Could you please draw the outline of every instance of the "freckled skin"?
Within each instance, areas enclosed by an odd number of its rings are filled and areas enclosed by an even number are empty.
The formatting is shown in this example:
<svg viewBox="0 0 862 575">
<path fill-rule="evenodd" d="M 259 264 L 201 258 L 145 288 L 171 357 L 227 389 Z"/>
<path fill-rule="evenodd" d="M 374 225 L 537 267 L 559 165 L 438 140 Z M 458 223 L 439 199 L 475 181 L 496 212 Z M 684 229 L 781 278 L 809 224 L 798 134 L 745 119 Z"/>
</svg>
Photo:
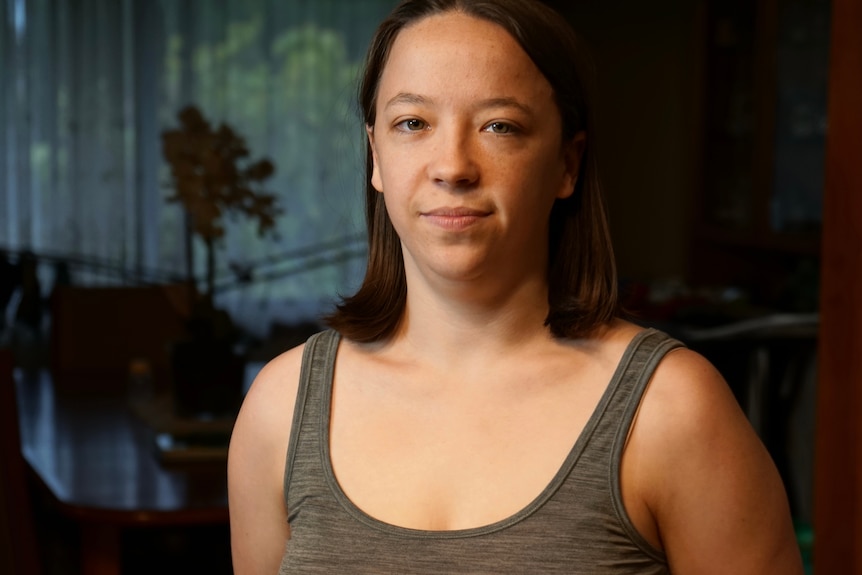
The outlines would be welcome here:
<svg viewBox="0 0 862 575">
<path fill-rule="evenodd" d="M 496 279 L 501 267 L 519 270 L 521 274 L 544 274 L 548 218 L 554 200 L 572 194 L 579 157 L 575 146 L 564 146 L 561 135 L 561 122 L 551 86 L 513 38 L 494 24 L 461 14 L 446 14 L 425 19 L 402 31 L 395 41 L 379 86 L 376 123 L 369 130 L 375 161 L 372 183 L 384 195 L 388 213 L 403 242 L 408 273 L 418 272 L 428 282 L 435 274 L 450 279 L 478 279 L 492 272 Z M 439 217 L 432 212 L 458 208 L 471 210 L 469 217 Z"/>
</svg>

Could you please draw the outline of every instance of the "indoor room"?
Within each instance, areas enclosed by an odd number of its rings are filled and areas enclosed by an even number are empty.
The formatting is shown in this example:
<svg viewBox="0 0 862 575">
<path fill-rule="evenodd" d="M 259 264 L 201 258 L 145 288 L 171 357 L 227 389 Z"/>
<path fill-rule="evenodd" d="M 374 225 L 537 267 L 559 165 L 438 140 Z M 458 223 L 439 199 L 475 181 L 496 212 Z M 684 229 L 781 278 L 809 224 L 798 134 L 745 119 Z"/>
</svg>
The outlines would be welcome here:
<svg viewBox="0 0 862 575">
<path fill-rule="evenodd" d="M 46 574 L 144 574 L 169 564 L 184 572 L 232 573 L 227 485 L 227 446 L 243 399 L 264 365 L 326 327 L 337 306 L 362 286 L 368 260 L 366 130 L 356 98 L 370 40 L 397 0 L 0 0 L 0 436 L 0 572 Z M 855 416 L 862 365 L 862 250 L 862 171 L 857 160 L 862 144 L 862 7 L 854 0 L 542 0 L 562 15 L 583 41 L 584 90 L 591 94 L 595 123 L 586 135 L 605 199 L 622 317 L 639 326 L 663 331 L 715 365 L 772 460 L 785 490 L 805 573 L 862 575 L 860 485 L 862 427 Z"/>
</svg>

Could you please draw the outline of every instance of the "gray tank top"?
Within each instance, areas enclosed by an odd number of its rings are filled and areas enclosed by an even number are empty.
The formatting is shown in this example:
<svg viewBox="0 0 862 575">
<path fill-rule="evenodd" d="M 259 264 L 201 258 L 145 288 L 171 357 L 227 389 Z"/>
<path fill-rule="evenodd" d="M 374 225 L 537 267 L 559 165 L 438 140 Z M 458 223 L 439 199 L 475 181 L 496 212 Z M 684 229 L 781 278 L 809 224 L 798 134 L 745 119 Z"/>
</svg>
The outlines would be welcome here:
<svg viewBox="0 0 862 575">
<path fill-rule="evenodd" d="M 664 554 L 645 541 L 631 524 L 622 502 L 618 475 L 625 440 L 641 397 L 661 357 L 682 344 L 651 328 L 637 334 L 625 352 L 605 392 L 563 464 L 548 486 L 526 507 L 510 517 L 484 527 L 446 531 L 427 531 L 390 525 L 369 516 L 352 503 L 341 490 L 332 471 L 329 448 L 329 422 L 334 363 L 340 335 L 328 330 L 310 337 L 305 348 L 285 470 L 284 491 L 291 533 L 278 573 L 421 574 L 465 573 L 502 574 L 542 573 L 640 575 L 669 573 Z"/>
</svg>

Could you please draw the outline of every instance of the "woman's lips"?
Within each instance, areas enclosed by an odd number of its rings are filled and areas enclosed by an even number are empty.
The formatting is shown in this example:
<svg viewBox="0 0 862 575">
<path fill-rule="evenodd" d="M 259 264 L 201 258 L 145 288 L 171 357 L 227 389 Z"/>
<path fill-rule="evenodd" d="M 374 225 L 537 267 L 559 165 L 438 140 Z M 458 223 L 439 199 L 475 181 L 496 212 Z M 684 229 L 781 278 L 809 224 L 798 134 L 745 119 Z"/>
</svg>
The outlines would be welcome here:
<svg viewBox="0 0 862 575">
<path fill-rule="evenodd" d="M 464 230 L 491 214 L 487 211 L 462 207 L 445 207 L 419 213 L 421 217 L 436 226 L 449 230 Z"/>
</svg>

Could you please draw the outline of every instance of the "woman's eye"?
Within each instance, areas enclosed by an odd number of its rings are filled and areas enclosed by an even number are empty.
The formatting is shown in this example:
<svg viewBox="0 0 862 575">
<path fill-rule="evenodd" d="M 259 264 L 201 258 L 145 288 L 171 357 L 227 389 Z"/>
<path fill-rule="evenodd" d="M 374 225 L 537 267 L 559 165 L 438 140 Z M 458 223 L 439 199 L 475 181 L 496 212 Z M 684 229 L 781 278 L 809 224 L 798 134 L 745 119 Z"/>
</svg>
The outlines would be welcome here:
<svg viewBox="0 0 862 575">
<path fill-rule="evenodd" d="M 502 122 L 493 122 L 487 126 L 486 130 L 492 133 L 499 134 L 507 134 L 511 133 L 515 130 L 512 125 Z"/>
<path fill-rule="evenodd" d="M 415 118 L 402 121 L 397 126 L 406 131 L 420 131 L 426 128 L 426 123 L 423 121 Z"/>
</svg>

